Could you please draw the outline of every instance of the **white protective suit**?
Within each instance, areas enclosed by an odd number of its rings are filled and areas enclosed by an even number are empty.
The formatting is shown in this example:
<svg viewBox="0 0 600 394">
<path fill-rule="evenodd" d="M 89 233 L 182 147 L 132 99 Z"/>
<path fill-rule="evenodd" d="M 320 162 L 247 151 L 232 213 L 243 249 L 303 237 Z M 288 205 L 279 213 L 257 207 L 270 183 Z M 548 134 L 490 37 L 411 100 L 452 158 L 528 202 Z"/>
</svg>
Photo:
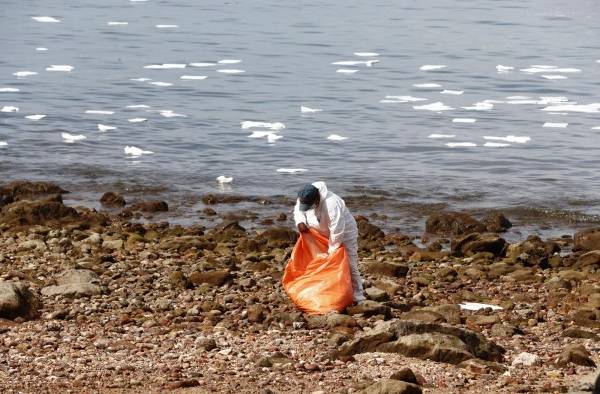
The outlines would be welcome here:
<svg viewBox="0 0 600 394">
<path fill-rule="evenodd" d="M 299 206 L 300 202 L 298 198 L 294 211 L 294 217 L 296 225 L 303 223 L 310 227 L 315 229 L 329 238 L 329 244 L 328 253 L 331 253 L 341 246 L 345 247 L 349 260 L 351 272 L 353 291 L 353 297 L 355 302 L 359 302 L 365 299 L 363 289 L 362 278 L 358 269 L 358 230 L 355 220 L 347 208 L 343 199 L 328 190 L 324 182 L 316 182 L 312 184 L 318 189 L 320 194 L 320 202 L 318 206 L 305 212 L 300 211 Z"/>
</svg>

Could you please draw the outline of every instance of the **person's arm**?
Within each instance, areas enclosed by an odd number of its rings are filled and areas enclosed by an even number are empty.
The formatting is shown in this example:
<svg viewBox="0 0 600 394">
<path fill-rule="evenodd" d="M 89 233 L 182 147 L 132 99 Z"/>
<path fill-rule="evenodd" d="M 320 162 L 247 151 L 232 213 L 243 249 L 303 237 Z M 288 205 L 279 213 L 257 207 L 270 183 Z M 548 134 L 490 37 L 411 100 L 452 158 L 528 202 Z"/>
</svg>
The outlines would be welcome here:
<svg viewBox="0 0 600 394">
<path fill-rule="evenodd" d="M 338 204 L 331 204 L 328 210 L 329 218 L 329 232 L 330 230 L 328 253 L 330 254 L 340 247 L 342 243 L 343 234 L 345 229 L 345 220 L 343 217 L 343 207 Z"/>
<path fill-rule="evenodd" d="M 299 232 L 305 232 L 309 231 L 309 229 L 307 225 L 306 214 L 302 212 L 299 209 L 300 201 L 298 198 L 294 209 L 294 217 L 295 223 L 298 228 Z"/>
</svg>

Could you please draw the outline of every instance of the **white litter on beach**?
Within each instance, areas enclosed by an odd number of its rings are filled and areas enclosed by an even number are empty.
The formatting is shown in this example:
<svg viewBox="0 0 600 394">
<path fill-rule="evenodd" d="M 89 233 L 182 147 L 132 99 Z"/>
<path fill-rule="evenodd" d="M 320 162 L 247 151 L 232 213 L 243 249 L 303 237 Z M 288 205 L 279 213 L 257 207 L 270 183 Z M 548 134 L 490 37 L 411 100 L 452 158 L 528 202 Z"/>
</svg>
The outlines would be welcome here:
<svg viewBox="0 0 600 394">
<path fill-rule="evenodd" d="M 48 48 L 42 47 L 38 47 L 34 49 L 37 51 L 48 51 Z"/>
<path fill-rule="evenodd" d="M 162 82 L 158 81 L 159 82 L 149 82 L 149 84 L 157 86 L 162 87 L 172 86 L 174 84 L 166 82 Z"/>
<path fill-rule="evenodd" d="M 0 141 L 0 147 L 3 147 L 8 145 L 7 142 L 3 141 Z"/>
<path fill-rule="evenodd" d="M 600 112 L 600 103 L 591 103 L 593 104 L 579 105 L 575 104 L 555 105 L 548 106 L 542 109 L 542 111 L 561 112 L 573 112 L 592 113 L 596 113 Z"/>
<path fill-rule="evenodd" d="M 458 95 L 462 95 L 464 92 L 465 91 L 453 90 L 444 90 L 439 93 L 441 94 Z"/>
<path fill-rule="evenodd" d="M 110 115 L 114 114 L 114 111 L 98 110 L 86 110 L 85 113 L 88 114 L 108 115 Z"/>
<path fill-rule="evenodd" d="M 129 80 L 133 81 L 142 82 L 150 81 L 153 79 L 147 78 L 133 78 Z"/>
<path fill-rule="evenodd" d="M 482 146 L 487 147 L 497 147 L 501 148 L 502 147 L 506 147 L 511 146 L 510 144 L 502 143 L 491 142 L 487 142 Z"/>
<path fill-rule="evenodd" d="M 267 141 L 269 144 L 273 144 L 274 143 L 278 140 L 282 138 L 283 138 L 283 136 L 272 133 L 268 135 L 267 136 Z"/>
<path fill-rule="evenodd" d="M 327 139 L 333 141 L 340 141 L 347 140 L 347 137 L 344 137 L 336 134 L 332 134 L 328 136 Z"/>
<path fill-rule="evenodd" d="M 156 28 L 163 29 L 171 29 L 178 28 L 179 26 L 175 24 L 158 24 L 157 23 Z"/>
<path fill-rule="evenodd" d="M 431 134 L 426 138 L 437 139 L 455 138 L 455 135 L 453 134 Z"/>
<path fill-rule="evenodd" d="M 568 125 L 568 123 L 559 123 L 545 122 L 542 127 L 547 128 L 566 128 Z"/>
<path fill-rule="evenodd" d="M 117 26 L 128 25 L 128 22 L 111 21 L 110 21 L 106 23 L 108 24 L 106 25 L 111 26 Z"/>
<path fill-rule="evenodd" d="M 38 74 L 37 72 L 27 71 L 20 71 L 13 73 L 13 75 L 19 78 L 24 78 L 28 76 L 36 75 Z"/>
<path fill-rule="evenodd" d="M 354 52 L 355 57 L 356 56 L 363 57 L 374 57 L 379 56 L 379 53 L 371 52 Z"/>
<path fill-rule="evenodd" d="M 424 65 L 420 67 L 419 70 L 424 71 L 429 71 L 438 70 L 448 67 L 445 65 Z"/>
<path fill-rule="evenodd" d="M 207 78 L 207 76 L 193 75 L 184 75 L 180 77 L 180 79 L 185 80 L 203 80 Z"/>
<path fill-rule="evenodd" d="M 307 169 L 299 168 L 280 168 L 276 170 L 279 173 L 286 173 L 291 174 L 302 173 L 307 171 Z"/>
<path fill-rule="evenodd" d="M 475 123 L 477 120 L 478 119 L 468 118 L 455 118 L 451 121 L 454 123 Z"/>
<path fill-rule="evenodd" d="M 106 132 L 108 131 L 117 129 L 117 127 L 107 125 L 99 124 L 97 126 L 99 131 L 102 132 Z"/>
<path fill-rule="evenodd" d="M 137 147 L 133 146 L 126 146 L 124 149 L 124 153 L 129 156 L 135 157 L 139 157 L 145 154 L 152 154 L 155 152 L 143 150 Z"/>
<path fill-rule="evenodd" d="M 434 102 L 434 103 L 418 106 L 413 106 L 413 109 L 418 110 L 427 110 L 437 112 L 451 110 L 455 109 L 446 105 L 441 102 Z"/>
<path fill-rule="evenodd" d="M 360 70 L 352 69 L 338 69 L 337 68 L 336 73 L 347 74 L 353 74 L 359 71 Z"/>
<path fill-rule="evenodd" d="M 515 69 L 511 66 L 497 65 L 496 68 L 499 73 L 506 73 Z"/>
<path fill-rule="evenodd" d="M 460 304 L 459 303 L 460 308 L 466 310 L 476 311 L 482 309 L 490 308 L 493 310 L 502 310 L 503 308 L 499 306 L 488 304 L 469 302 L 464 302 Z"/>
<path fill-rule="evenodd" d="M 245 73 L 245 70 L 235 69 L 218 69 L 220 70 L 215 70 L 220 73 L 231 74 L 236 74 Z"/>
<path fill-rule="evenodd" d="M 528 74 L 544 73 L 578 73 L 582 71 L 581 69 L 573 68 L 559 68 L 556 66 L 549 66 L 535 65 L 528 68 L 519 70 Z"/>
<path fill-rule="evenodd" d="M 182 114 L 174 112 L 173 110 L 160 110 L 158 111 L 161 116 L 169 118 L 178 117 L 187 117 L 187 115 Z"/>
<path fill-rule="evenodd" d="M 5 93 L 14 92 L 18 92 L 21 90 L 17 88 L 12 88 L 6 87 L 4 88 L 0 88 L 0 92 Z"/>
<path fill-rule="evenodd" d="M 567 79 L 567 77 L 562 75 L 540 75 L 544 78 L 550 80 L 560 80 Z"/>
<path fill-rule="evenodd" d="M 283 123 L 279 122 L 275 122 L 271 123 L 267 122 L 251 121 L 245 121 L 241 122 L 241 129 L 259 128 L 264 128 L 274 130 L 278 130 L 285 129 L 286 127 Z"/>
<path fill-rule="evenodd" d="M 320 112 L 323 110 L 321 109 L 315 109 L 304 106 L 302 106 L 300 107 L 301 113 L 315 113 Z"/>
<path fill-rule="evenodd" d="M 233 181 L 233 177 L 228 177 L 223 175 L 216 177 L 216 181 L 221 184 L 225 184 L 230 183 Z"/>
<path fill-rule="evenodd" d="M 14 106 L 3 106 L 0 110 L 0 112 L 8 113 L 17 112 L 19 111 L 19 108 Z"/>
<path fill-rule="evenodd" d="M 419 84 L 413 84 L 413 87 L 422 88 L 440 88 L 442 85 L 435 83 L 421 83 Z"/>
<path fill-rule="evenodd" d="M 35 115 L 31 115 L 25 116 L 25 118 L 34 121 L 38 121 L 46 117 L 48 115 L 42 114 L 33 114 Z"/>
<path fill-rule="evenodd" d="M 243 62 L 241 61 L 243 60 L 235 59 L 223 59 L 218 61 L 218 64 L 235 64 Z"/>
<path fill-rule="evenodd" d="M 73 66 L 69 65 L 51 65 L 45 69 L 47 70 L 45 71 L 58 72 L 71 72 L 74 68 Z"/>
<path fill-rule="evenodd" d="M 476 147 L 477 145 L 477 144 L 469 142 L 449 142 L 445 144 L 445 145 L 451 148 L 460 147 Z"/>
<path fill-rule="evenodd" d="M 429 100 L 426 98 L 422 98 L 410 96 L 400 96 L 389 95 L 385 96 L 385 99 L 390 100 L 395 100 L 392 102 L 405 102 L 403 103 L 410 102 L 414 102 L 425 101 Z"/>
<path fill-rule="evenodd" d="M 522 144 L 531 141 L 531 138 L 527 136 L 517 136 L 509 135 L 505 137 L 489 136 L 485 136 L 482 138 L 486 140 L 497 141 L 501 141 L 513 143 L 518 143 Z"/>
<path fill-rule="evenodd" d="M 30 18 L 38 22 L 47 23 L 58 23 L 61 21 L 58 19 L 53 17 L 47 16 L 35 16 Z"/>
<path fill-rule="evenodd" d="M 157 64 L 147 65 L 142 68 L 149 69 L 182 69 L 186 67 L 186 64 L 172 64 L 166 63 L 168 64 Z"/>
<path fill-rule="evenodd" d="M 474 106 L 465 107 L 461 107 L 462 109 L 480 111 L 484 111 L 493 109 L 494 105 L 492 103 L 486 102 L 478 102 L 473 105 Z"/>
<path fill-rule="evenodd" d="M 83 135 L 74 135 L 64 132 L 62 132 L 61 135 L 62 138 L 65 143 L 73 143 L 79 141 L 85 140 L 87 137 Z"/>
<path fill-rule="evenodd" d="M 126 108 L 135 109 L 143 109 L 150 108 L 150 106 L 146 105 L 127 105 Z"/>
<path fill-rule="evenodd" d="M 198 63 L 189 63 L 189 66 L 194 67 L 207 67 L 214 66 L 217 64 L 215 63 L 202 62 Z"/>
<path fill-rule="evenodd" d="M 127 120 L 129 121 L 127 122 L 134 123 L 138 123 L 147 121 L 147 119 L 145 118 L 132 118 Z"/>
</svg>

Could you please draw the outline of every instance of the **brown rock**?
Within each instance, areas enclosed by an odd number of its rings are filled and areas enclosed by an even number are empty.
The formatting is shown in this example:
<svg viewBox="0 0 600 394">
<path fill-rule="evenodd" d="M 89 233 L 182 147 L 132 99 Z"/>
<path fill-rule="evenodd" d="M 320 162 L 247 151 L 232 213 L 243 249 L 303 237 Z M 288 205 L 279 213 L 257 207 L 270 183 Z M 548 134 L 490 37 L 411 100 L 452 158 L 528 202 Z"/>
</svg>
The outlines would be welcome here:
<svg viewBox="0 0 600 394">
<path fill-rule="evenodd" d="M 568 345 L 559 356 L 557 360 L 557 364 L 561 366 L 566 366 L 570 363 L 575 363 L 573 364 L 591 367 L 595 367 L 596 363 L 592 360 L 591 355 L 583 345 Z"/>
<path fill-rule="evenodd" d="M 69 192 L 52 183 L 48 182 L 14 181 L 0 186 L 0 208 L 5 205 L 22 200 L 31 200 L 43 198 L 44 199 L 51 195 L 60 195 Z"/>
<path fill-rule="evenodd" d="M 585 251 L 600 250 L 600 228 L 591 228 L 593 229 L 588 229 L 577 232 L 574 236 L 574 240 L 573 251 Z"/>
<path fill-rule="evenodd" d="M 439 313 L 429 310 L 419 309 L 417 310 L 412 310 L 408 312 L 402 314 L 401 319 L 414 320 L 425 322 L 438 323 L 446 322 L 446 319 Z"/>
<path fill-rule="evenodd" d="M 393 297 L 402 287 L 401 285 L 392 280 L 384 278 L 382 278 L 375 281 L 374 282 L 374 286 L 383 290 L 387 293 L 389 297 Z"/>
<path fill-rule="evenodd" d="M 376 287 L 370 287 L 366 289 L 365 288 L 365 293 L 368 299 L 375 301 L 381 302 L 383 301 L 387 301 L 389 298 L 388 294 L 383 290 Z"/>
<path fill-rule="evenodd" d="M 24 283 L 20 282 L 12 282 L 0 281 L 0 318 L 8 319 L 12 319 L 20 317 L 26 319 L 35 319 L 39 314 L 41 303 L 38 298 L 34 295 Z"/>
<path fill-rule="evenodd" d="M 600 250 L 595 250 L 586 253 L 580 256 L 577 260 L 577 266 L 583 268 L 592 267 L 596 268 L 600 267 Z"/>
<path fill-rule="evenodd" d="M 101 204 L 105 206 L 114 207 L 122 207 L 126 205 L 126 202 L 122 195 L 119 194 L 115 192 L 107 192 L 102 195 L 102 196 L 100 200 Z"/>
<path fill-rule="evenodd" d="M 79 215 L 75 209 L 66 206 L 60 202 L 44 200 L 38 200 L 32 201 L 26 200 L 22 200 L 9 205 L 5 206 L 0 213 L 0 223 L 6 223 L 12 226 L 51 224 L 58 223 L 62 221 L 77 219 Z"/>
<path fill-rule="evenodd" d="M 364 272 L 369 274 L 376 275 L 382 275 L 392 277 L 405 277 L 409 270 L 409 266 L 390 262 L 370 260 L 363 263 L 363 268 Z"/>
<path fill-rule="evenodd" d="M 411 383 L 418 384 L 417 379 L 413 371 L 409 368 L 402 368 L 402 369 L 398 371 L 393 373 L 390 377 L 390 379 L 402 381 L 409 383 Z"/>
<path fill-rule="evenodd" d="M 465 213 L 455 212 L 441 212 L 429 216 L 426 222 L 426 232 L 432 234 L 444 236 L 458 236 L 478 232 L 480 233 L 485 232 L 486 228 L 484 225 L 471 216 Z"/>
<path fill-rule="evenodd" d="M 496 233 L 503 232 L 512 227 L 512 224 L 502 213 L 496 212 L 489 214 L 480 221 L 485 225 L 488 232 Z"/>
<path fill-rule="evenodd" d="M 282 249 L 293 246 L 296 242 L 299 236 L 298 232 L 285 227 L 274 227 L 266 230 L 257 237 L 259 240 L 263 239 L 267 241 L 267 245 L 272 248 L 282 248 Z"/>
<path fill-rule="evenodd" d="M 249 306 L 247 310 L 248 312 L 247 318 L 249 322 L 255 323 L 262 322 L 265 318 L 265 307 L 259 304 L 255 304 L 250 306 Z"/>
<path fill-rule="evenodd" d="M 365 394 L 421 394 L 422 392 L 420 386 L 410 383 L 392 379 L 382 379 L 377 382 L 367 387 L 358 393 Z"/>
<path fill-rule="evenodd" d="M 549 260 L 554 254 L 560 252 L 560 247 L 555 241 L 543 241 L 539 236 L 531 235 L 524 241 L 520 243 L 511 245 L 508 247 L 507 256 L 515 261 L 520 262 L 527 266 L 539 266 L 543 268 L 550 268 Z"/>
<path fill-rule="evenodd" d="M 454 336 L 437 333 L 424 333 L 420 334 L 412 334 L 401 336 L 397 340 L 379 345 L 377 351 L 394 353 L 398 353 L 410 357 L 414 357 L 453 364 L 457 364 L 468 359 L 473 358 L 473 356 L 468 350 L 467 345 L 458 338 Z"/>
<path fill-rule="evenodd" d="M 136 203 L 131 206 L 128 210 L 132 212 L 144 212 L 148 213 L 163 212 L 168 212 L 168 204 L 164 201 L 152 200 L 154 201 L 145 201 Z"/>
<path fill-rule="evenodd" d="M 213 271 L 208 271 L 200 272 L 196 271 L 191 273 L 188 277 L 189 282 L 195 285 L 199 285 L 205 283 L 215 286 L 220 286 L 227 282 L 231 277 L 229 270 L 215 270 Z"/>
<path fill-rule="evenodd" d="M 599 336 L 593 332 L 581 329 L 577 327 L 568 327 L 563 333 L 563 337 L 577 338 L 590 339 L 594 341 L 600 341 L 600 336 Z"/>
<path fill-rule="evenodd" d="M 467 317 L 467 324 L 469 324 L 477 326 L 490 326 L 495 324 L 499 322 L 500 320 L 499 316 L 497 315 L 471 315 Z"/>
<path fill-rule="evenodd" d="M 357 305 L 347 307 L 347 313 L 350 315 L 362 314 L 366 317 L 378 315 L 382 315 L 387 318 L 391 317 L 391 309 L 381 303 L 369 300 L 365 300 Z"/>
<path fill-rule="evenodd" d="M 471 256 L 477 253 L 483 252 L 487 252 L 491 253 L 495 256 L 502 256 L 506 253 L 507 243 L 504 239 L 493 234 L 486 234 L 472 233 L 461 238 L 452 241 L 451 248 L 452 253 L 456 256 Z"/>
</svg>

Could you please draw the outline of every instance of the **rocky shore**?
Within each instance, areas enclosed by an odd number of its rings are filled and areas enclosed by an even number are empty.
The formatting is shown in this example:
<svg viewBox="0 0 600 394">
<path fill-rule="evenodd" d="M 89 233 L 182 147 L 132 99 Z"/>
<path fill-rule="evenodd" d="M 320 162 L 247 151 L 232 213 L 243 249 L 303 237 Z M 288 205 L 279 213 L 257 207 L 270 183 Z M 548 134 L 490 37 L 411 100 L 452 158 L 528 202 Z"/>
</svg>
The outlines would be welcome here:
<svg viewBox="0 0 600 394">
<path fill-rule="evenodd" d="M 163 392 L 169 390 L 196 393 L 232 392 L 241 393 L 508 393 L 592 391 L 591 375 L 600 361 L 600 228 L 592 228 L 551 240 L 530 236 L 511 244 L 501 236 L 512 224 L 499 212 L 478 219 L 462 212 L 433 212 L 419 236 L 385 232 L 364 217 L 357 217 L 360 234 L 360 266 L 369 300 L 338 314 L 307 316 L 290 303 L 280 284 L 283 270 L 297 236 L 285 212 L 270 218 L 252 217 L 250 211 L 219 217 L 219 206 L 233 196 L 207 195 L 199 197 L 205 205 L 203 215 L 218 218 L 214 227 L 195 226 L 183 227 L 151 220 L 159 212 L 169 211 L 168 201 L 138 201 L 132 204 L 114 191 L 99 197 L 103 210 L 65 206 L 62 196 L 66 193 L 60 186 L 43 182 L 12 182 L 0 186 L 0 392 Z M 240 220 L 255 220 L 261 224 L 260 230 L 243 228 Z"/>
</svg>

